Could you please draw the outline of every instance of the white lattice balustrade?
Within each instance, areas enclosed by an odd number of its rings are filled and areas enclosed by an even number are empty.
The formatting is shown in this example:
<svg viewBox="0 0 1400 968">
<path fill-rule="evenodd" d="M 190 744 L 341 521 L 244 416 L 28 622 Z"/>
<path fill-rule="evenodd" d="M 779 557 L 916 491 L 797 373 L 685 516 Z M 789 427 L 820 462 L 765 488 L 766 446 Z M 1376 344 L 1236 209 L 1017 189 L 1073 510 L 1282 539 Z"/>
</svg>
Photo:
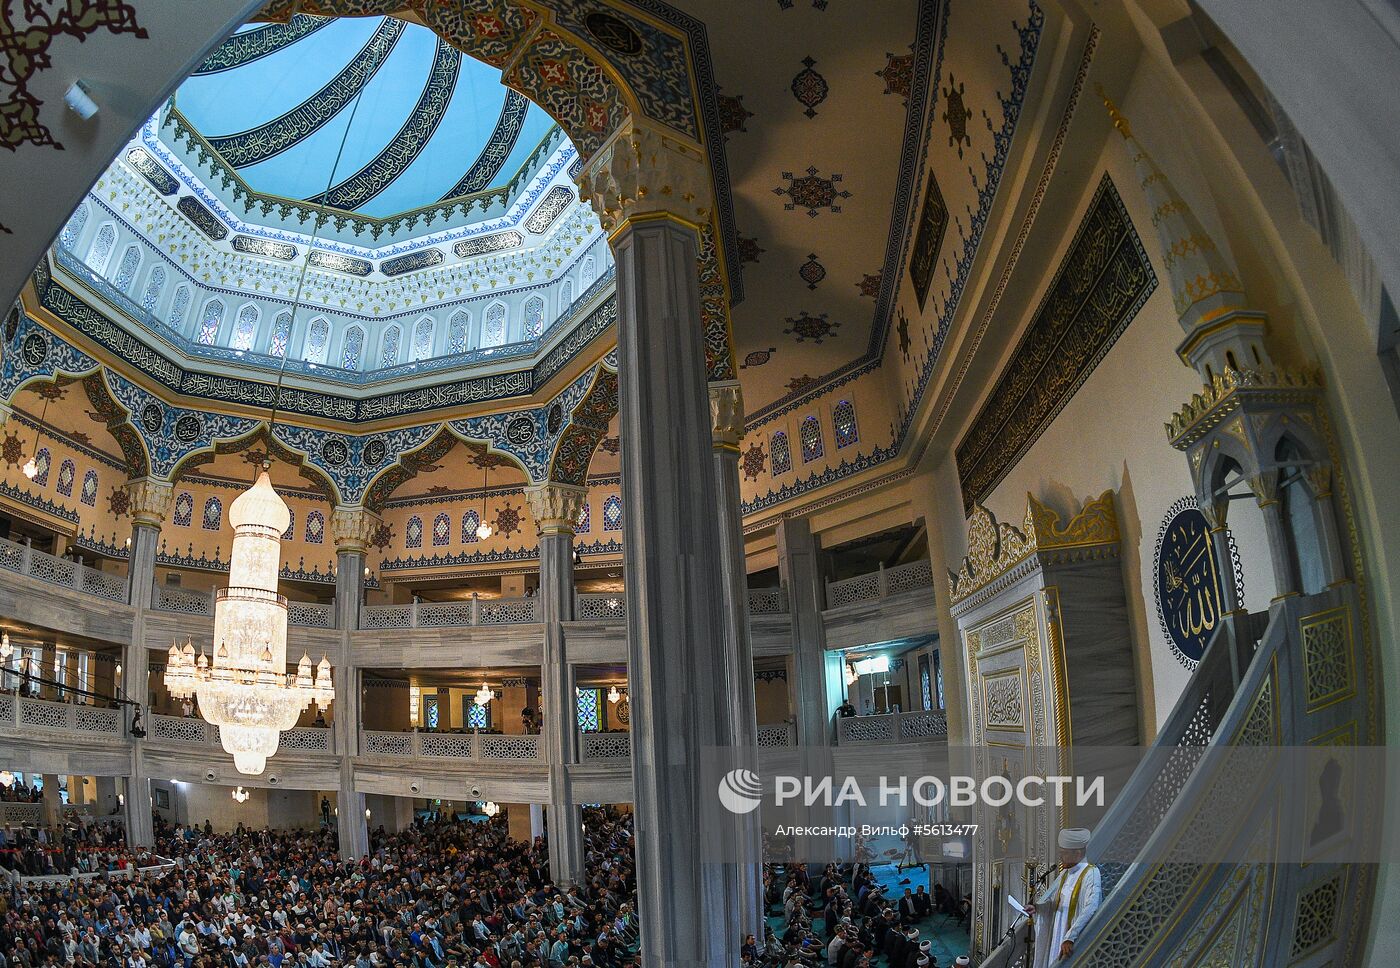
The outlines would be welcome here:
<svg viewBox="0 0 1400 968">
<path fill-rule="evenodd" d="M 860 602 L 876 600 L 903 593 L 932 587 L 932 573 L 930 563 L 926 558 L 892 568 L 829 583 L 827 587 L 827 608 L 835 608 Z"/>
<path fill-rule="evenodd" d="M 630 732 L 616 732 L 612 733 L 587 733 L 582 736 L 582 751 L 584 759 L 606 759 L 629 758 L 631 754 L 631 739 Z"/>
<path fill-rule="evenodd" d="M 479 737 L 480 756 L 484 759 L 523 760 L 539 760 L 539 735 L 508 735 L 486 734 Z"/>
<path fill-rule="evenodd" d="M 332 730 L 324 727 L 297 727 L 283 732 L 279 739 L 279 749 L 289 751 L 330 752 Z"/>
<path fill-rule="evenodd" d="M 419 627 L 466 627 L 472 625 L 472 604 L 468 602 L 453 602 L 451 603 L 420 603 L 417 607 L 417 623 Z"/>
<path fill-rule="evenodd" d="M 422 755 L 427 756 L 454 758 L 473 758 L 473 736 L 466 734 L 453 734 L 425 733 L 420 735 L 420 746 Z"/>
<path fill-rule="evenodd" d="M 187 614 L 206 615 L 213 615 L 213 600 L 207 593 L 193 592 L 157 585 L 153 598 L 153 607 L 158 610 Z"/>
<path fill-rule="evenodd" d="M 84 566 L 79 566 L 81 586 L 80 590 L 91 595 L 113 601 L 126 602 L 128 583 L 126 577 L 101 571 Z"/>
<path fill-rule="evenodd" d="M 577 620 L 626 620 L 626 601 L 624 596 L 620 594 L 595 593 L 577 595 L 576 616 Z"/>
<path fill-rule="evenodd" d="M 0 724 L 11 724 L 16 722 L 16 716 L 18 697 L 11 693 L 9 694 L 0 694 Z"/>
<path fill-rule="evenodd" d="M 362 731 L 361 736 L 362 748 L 366 754 L 407 757 L 413 755 L 413 734 L 397 732 Z"/>
<path fill-rule="evenodd" d="M 151 740 L 204 745 L 214 740 L 208 735 L 212 731 L 202 719 L 191 717 L 177 717 L 158 715 L 150 715 L 149 737 Z"/>
<path fill-rule="evenodd" d="M 20 699 L 20 725 L 53 728 L 64 728 L 70 725 L 71 707 L 65 704 L 33 699 Z"/>
<path fill-rule="evenodd" d="M 861 601 L 879 599 L 879 573 L 872 573 L 832 583 L 828 587 L 828 607 L 834 608 Z"/>
<path fill-rule="evenodd" d="M 484 625 L 525 624 L 537 622 L 536 609 L 537 600 L 531 597 L 499 599 L 479 602 L 479 624 Z"/>
<path fill-rule="evenodd" d="M 334 621 L 334 605 L 300 602 L 288 602 L 288 624 L 292 626 L 319 628 L 332 628 Z"/>
<path fill-rule="evenodd" d="M 75 708 L 74 727 L 80 731 L 112 735 L 121 735 L 121 711 L 113 708 L 100 708 L 80 705 Z"/>
<path fill-rule="evenodd" d="M 916 741 L 928 739 L 946 739 L 948 731 L 945 712 L 941 710 L 926 710 L 899 714 L 899 731 L 901 740 Z"/>
<path fill-rule="evenodd" d="M 781 748 L 793 745 L 792 729 L 788 723 L 758 725 L 757 744 L 759 748 Z"/>
<path fill-rule="evenodd" d="M 839 739 L 841 744 L 854 743 L 893 742 L 895 735 L 895 717 L 891 715 L 861 716 L 841 718 L 838 721 Z"/>
<path fill-rule="evenodd" d="M 788 606 L 786 593 L 781 587 L 772 589 L 748 589 L 748 607 L 750 615 L 784 614 L 788 613 Z"/>
<path fill-rule="evenodd" d="M 387 606 L 369 606 L 361 608 L 360 623 L 360 629 L 386 629 L 409 628 L 412 624 L 412 607 L 405 605 L 391 605 Z"/>
</svg>

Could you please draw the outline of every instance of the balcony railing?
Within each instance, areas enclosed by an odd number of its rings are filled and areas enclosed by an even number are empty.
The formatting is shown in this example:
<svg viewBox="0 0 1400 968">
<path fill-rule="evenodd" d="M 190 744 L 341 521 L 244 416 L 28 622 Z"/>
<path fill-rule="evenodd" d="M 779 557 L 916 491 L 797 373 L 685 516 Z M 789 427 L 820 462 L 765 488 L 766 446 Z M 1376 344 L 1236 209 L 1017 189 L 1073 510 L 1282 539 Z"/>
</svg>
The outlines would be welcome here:
<svg viewBox="0 0 1400 968">
<path fill-rule="evenodd" d="M 577 593 L 576 598 L 575 615 L 577 620 L 583 621 L 592 620 L 626 620 L 626 599 L 623 593 Z"/>
<path fill-rule="evenodd" d="M 220 589 L 213 593 L 208 592 L 184 590 L 156 584 L 152 595 L 152 607 L 157 610 L 175 613 L 212 616 L 214 612 L 214 600 Z M 334 629 L 334 604 L 288 601 L 288 622 L 289 626 Z"/>
<path fill-rule="evenodd" d="M 921 710 L 880 715 L 838 718 L 838 742 L 841 746 L 866 744 L 913 743 L 940 741 L 947 741 L 947 723 L 945 710 Z"/>
<path fill-rule="evenodd" d="M 437 628 L 530 624 L 538 622 L 538 600 L 531 597 L 483 599 L 475 595 L 469 601 L 441 603 L 415 601 L 411 604 L 400 605 L 366 606 L 361 609 L 360 629 Z"/>
<path fill-rule="evenodd" d="M 749 615 L 788 614 L 789 608 L 786 589 L 780 587 L 767 589 L 747 589 Z"/>
<path fill-rule="evenodd" d="M 29 576 L 51 584 L 72 589 L 81 593 L 112 601 L 125 603 L 128 599 L 126 577 L 101 571 L 76 562 L 35 550 L 27 543 L 21 544 L 0 538 L 0 568 L 19 574 Z"/>
<path fill-rule="evenodd" d="M 419 757 L 454 760 L 528 762 L 543 762 L 544 748 L 540 735 L 417 732 L 392 732 L 361 730 L 361 752 L 367 755 L 410 758 Z"/>
<path fill-rule="evenodd" d="M 580 755 L 582 761 L 603 761 L 625 759 L 631 759 L 631 733 L 626 731 L 619 732 L 591 732 L 581 734 Z"/>
<path fill-rule="evenodd" d="M 37 727 L 46 729 L 67 730 L 86 736 L 101 735 L 119 737 L 124 734 L 122 713 L 120 709 L 21 697 L 14 693 L 0 694 L 0 728 L 6 727 L 24 729 Z"/>
<path fill-rule="evenodd" d="M 887 569 L 882 566 L 878 571 L 835 582 L 827 582 L 827 608 L 835 608 L 860 602 L 883 599 L 904 592 L 927 588 L 931 589 L 933 584 L 930 562 L 926 559 Z"/>
<path fill-rule="evenodd" d="M 177 717 L 154 714 L 148 717 L 149 723 L 147 741 L 165 744 L 187 744 L 195 746 L 216 747 L 221 745 L 220 731 L 218 726 L 208 723 L 199 717 Z M 281 733 L 279 740 L 279 753 L 289 751 L 323 753 L 334 753 L 333 729 L 325 727 L 297 727 Z"/>
<path fill-rule="evenodd" d="M 759 724 L 757 735 L 757 744 L 759 748 L 784 748 L 796 746 L 796 727 L 794 723 L 786 723 L 772 724 Z"/>
</svg>

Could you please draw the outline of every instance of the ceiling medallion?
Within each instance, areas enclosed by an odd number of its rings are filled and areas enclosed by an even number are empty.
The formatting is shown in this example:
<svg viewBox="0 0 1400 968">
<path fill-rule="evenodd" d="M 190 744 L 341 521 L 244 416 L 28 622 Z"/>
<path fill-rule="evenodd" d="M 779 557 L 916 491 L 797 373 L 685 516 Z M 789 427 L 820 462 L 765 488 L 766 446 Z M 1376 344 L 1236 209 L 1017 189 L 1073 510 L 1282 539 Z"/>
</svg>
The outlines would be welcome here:
<svg viewBox="0 0 1400 968">
<path fill-rule="evenodd" d="M 829 178 L 819 177 L 817 168 L 813 166 L 807 169 L 805 176 L 800 177 L 789 171 L 782 172 L 781 177 L 789 182 L 787 186 L 772 189 L 774 194 L 788 196 L 789 200 L 784 206 L 784 210 L 806 209 L 809 217 L 814 218 L 819 214 L 818 209 L 826 209 L 833 214 L 843 211 L 838 200 L 850 197 L 851 193 L 845 190 L 838 190 L 835 185 L 843 180 L 842 174 L 833 173 Z"/>
<path fill-rule="evenodd" d="M 824 267 L 819 261 L 815 253 L 809 253 L 808 260 L 799 267 L 798 273 L 800 277 L 807 285 L 810 290 L 815 290 L 817 286 L 826 276 L 826 271 Z"/>
<path fill-rule="evenodd" d="M 803 312 L 795 317 L 785 318 L 789 326 L 783 332 L 788 335 L 792 335 L 797 342 L 811 341 L 818 344 L 834 334 L 840 323 L 829 321 L 825 313 L 814 315 Z"/>
<path fill-rule="evenodd" d="M 745 369 L 753 367 L 761 366 L 769 362 L 773 353 L 776 352 L 776 348 L 772 347 L 765 350 L 754 351 L 747 354 L 740 366 L 740 369 Z"/>
<path fill-rule="evenodd" d="M 815 108 L 825 100 L 829 93 L 829 85 L 824 77 L 813 69 L 816 60 L 807 55 L 801 62 L 805 68 L 795 75 L 791 83 L 792 94 L 805 108 L 804 114 L 810 119 L 816 116 Z"/>
</svg>

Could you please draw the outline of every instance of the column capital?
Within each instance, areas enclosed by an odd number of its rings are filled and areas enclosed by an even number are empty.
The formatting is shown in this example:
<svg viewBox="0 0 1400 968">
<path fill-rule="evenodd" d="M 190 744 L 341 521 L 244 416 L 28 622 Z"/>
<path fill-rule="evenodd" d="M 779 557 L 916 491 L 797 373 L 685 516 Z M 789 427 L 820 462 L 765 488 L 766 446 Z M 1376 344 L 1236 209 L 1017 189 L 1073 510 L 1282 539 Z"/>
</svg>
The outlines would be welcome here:
<svg viewBox="0 0 1400 968">
<path fill-rule="evenodd" d="M 744 433 L 744 410 L 741 386 L 737 381 L 715 381 L 708 384 L 713 444 L 716 449 L 727 449 L 736 451 Z"/>
<path fill-rule="evenodd" d="M 605 231 L 611 234 L 633 221 L 670 217 L 696 227 L 708 221 L 713 203 L 709 172 L 703 151 L 630 117 L 595 154 L 578 179 L 580 198 L 592 204 Z"/>
<path fill-rule="evenodd" d="M 587 494 L 587 487 L 547 482 L 525 489 L 525 496 L 531 513 L 536 523 L 539 534 L 564 534 L 573 535 Z"/>
<path fill-rule="evenodd" d="M 337 554 L 344 553 L 366 553 L 377 528 L 382 522 L 378 516 L 362 507 L 337 506 L 332 513 L 330 525 L 331 534 Z"/>
<path fill-rule="evenodd" d="M 164 522 L 173 498 L 173 483 L 156 478 L 148 477 L 128 482 L 124 486 L 130 501 L 130 511 L 135 524 L 160 529 Z"/>
</svg>

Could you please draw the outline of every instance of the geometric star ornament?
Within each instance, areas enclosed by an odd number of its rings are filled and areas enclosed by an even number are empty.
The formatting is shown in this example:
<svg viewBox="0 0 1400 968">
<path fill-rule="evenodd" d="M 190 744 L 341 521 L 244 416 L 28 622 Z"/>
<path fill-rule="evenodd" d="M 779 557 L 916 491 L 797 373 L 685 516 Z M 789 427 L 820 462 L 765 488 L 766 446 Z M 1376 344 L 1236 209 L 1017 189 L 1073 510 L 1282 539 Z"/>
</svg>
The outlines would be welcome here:
<svg viewBox="0 0 1400 968">
<path fill-rule="evenodd" d="M 808 167 L 804 176 L 796 176 L 790 171 L 781 172 L 781 177 L 788 181 L 788 185 L 772 189 L 774 194 L 788 197 L 789 201 L 784 206 L 784 210 L 805 209 L 810 218 L 815 218 L 821 208 L 833 213 L 839 213 L 843 210 L 837 200 L 851 197 L 851 192 L 835 187 L 842 181 L 843 175 L 834 172 L 829 178 L 819 176 L 817 167 Z"/>
</svg>

